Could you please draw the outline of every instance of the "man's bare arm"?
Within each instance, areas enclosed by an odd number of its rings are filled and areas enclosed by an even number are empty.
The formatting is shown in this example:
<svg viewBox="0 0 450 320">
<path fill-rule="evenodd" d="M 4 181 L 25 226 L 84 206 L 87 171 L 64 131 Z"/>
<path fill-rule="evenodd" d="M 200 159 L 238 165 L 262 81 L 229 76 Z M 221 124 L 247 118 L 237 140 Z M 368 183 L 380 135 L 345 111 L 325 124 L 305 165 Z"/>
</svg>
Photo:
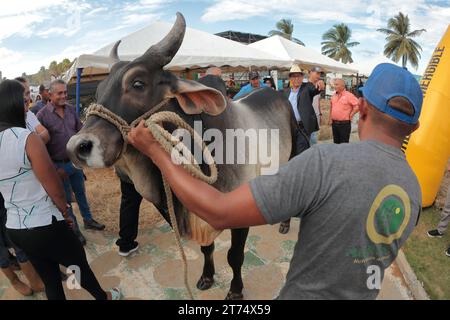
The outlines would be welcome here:
<svg viewBox="0 0 450 320">
<path fill-rule="evenodd" d="M 40 124 L 35 129 L 35 131 L 39 136 L 43 141 L 45 145 L 46 144 L 50 141 L 50 136 L 48 131 L 44 126 Z"/>
</svg>

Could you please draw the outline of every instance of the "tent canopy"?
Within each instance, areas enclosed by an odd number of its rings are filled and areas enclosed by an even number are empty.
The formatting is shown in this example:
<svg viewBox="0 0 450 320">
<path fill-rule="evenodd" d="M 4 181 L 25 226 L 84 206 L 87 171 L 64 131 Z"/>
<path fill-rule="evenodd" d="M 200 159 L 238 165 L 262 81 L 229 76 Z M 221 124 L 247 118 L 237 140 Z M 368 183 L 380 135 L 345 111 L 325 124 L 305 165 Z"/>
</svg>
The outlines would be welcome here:
<svg viewBox="0 0 450 320">
<path fill-rule="evenodd" d="M 277 57 L 267 53 L 224 38 L 191 28 L 187 28 L 184 40 L 178 52 L 171 63 L 167 67 L 167 69 L 174 70 L 183 70 L 187 68 L 203 68 L 211 66 L 254 67 L 282 67 L 286 65 L 286 61 Z M 122 43 L 119 47 L 119 57 L 123 60 L 130 61 L 142 55 L 150 46 L 159 42 L 172 29 L 172 24 L 161 22 L 156 22 L 141 30 L 131 34 L 122 39 Z M 93 53 L 97 55 L 107 56 L 115 43 L 113 43 Z"/>
<path fill-rule="evenodd" d="M 283 68 L 288 66 L 290 62 L 260 50 L 224 38 L 191 28 L 187 28 L 184 40 L 180 49 L 172 61 L 166 68 L 173 71 L 182 71 L 188 69 L 206 68 L 211 66 L 224 67 L 231 67 L 236 69 L 261 68 Z M 148 48 L 157 43 L 171 30 L 172 24 L 161 22 L 156 22 L 146 27 L 123 38 L 118 50 L 120 59 L 124 61 L 132 61 L 146 52 Z M 70 72 L 69 71 L 64 79 L 69 80 L 76 75 L 76 69 L 91 67 L 109 70 L 113 62 L 108 56 L 114 44 L 112 43 L 90 55 L 83 55 L 78 58 L 74 64 Z"/>
<path fill-rule="evenodd" d="M 321 66 L 326 72 L 345 73 L 357 73 L 358 69 L 349 65 L 344 64 L 334 60 L 310 48 L 302 46 L 282 37 L 276 35 L 269 38 L 250 44 L 250 47 L 261 50 L 274 55 L 284 60 L 288 60 L 292 63 L 296 63 L 305 68 L 308 68 L 314 66 Z"/>
</svg>

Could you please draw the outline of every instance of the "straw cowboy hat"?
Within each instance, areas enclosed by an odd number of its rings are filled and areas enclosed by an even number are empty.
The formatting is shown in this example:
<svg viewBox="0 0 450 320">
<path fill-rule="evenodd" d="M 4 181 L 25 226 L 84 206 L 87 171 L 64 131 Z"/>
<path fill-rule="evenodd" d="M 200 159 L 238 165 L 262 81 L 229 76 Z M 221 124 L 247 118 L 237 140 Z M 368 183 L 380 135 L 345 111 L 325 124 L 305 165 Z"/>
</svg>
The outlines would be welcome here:
<svg viewBox="0 0 450 320">
<path fill-rule="evenodd" d="M 304 75 L 304 72 L 298 64 L 293 64 L 290 70 L 289 75 L 290 76 L 294 74 L 298 74 L 299 72 L 299 74 Z"/>
</svg>

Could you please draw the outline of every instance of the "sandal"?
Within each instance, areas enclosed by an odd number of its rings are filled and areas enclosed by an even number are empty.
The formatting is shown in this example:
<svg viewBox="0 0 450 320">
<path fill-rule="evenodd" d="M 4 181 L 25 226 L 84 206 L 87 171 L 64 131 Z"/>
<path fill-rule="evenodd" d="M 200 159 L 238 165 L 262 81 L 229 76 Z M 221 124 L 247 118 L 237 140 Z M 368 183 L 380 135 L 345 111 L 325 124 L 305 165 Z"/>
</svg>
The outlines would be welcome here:
<svg viewBox="0 0 450 320">
<path fill-rule="evenodd" d="M 113 288 L 109 290 L 109 291 L 111 295 L 111 300 L 121 300 L 122 296 L 120 289 L 116 287 L 117 288 Z"/>
</svg>

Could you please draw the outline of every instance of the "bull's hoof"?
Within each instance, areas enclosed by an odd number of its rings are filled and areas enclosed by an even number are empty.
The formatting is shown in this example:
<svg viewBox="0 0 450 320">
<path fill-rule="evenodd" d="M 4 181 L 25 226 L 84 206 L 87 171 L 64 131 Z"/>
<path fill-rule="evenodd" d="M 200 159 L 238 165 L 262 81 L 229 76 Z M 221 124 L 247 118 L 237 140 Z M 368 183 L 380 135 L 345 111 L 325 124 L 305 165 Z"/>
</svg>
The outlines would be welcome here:
<svg viewBox="0 0 450 320">
<path fill-rule="evenodd" d="M 290 223 L 288 223 L 282 222 L 281 224 L 280 222 L 279 233 L 283 234 L 287 234 L 289 232 L 290 228 Z"/>
<path fill-rule="evenodd" d="M 225 299 L 225 300 L 229 301 L 234 300 L 243 300 L 244 297 L 242 293 L 234 293 L 230 291 L 227 295 Z"/>
<path fill-rule="evenodd" d="M 203 276 L 202 276 L 197 283 L 197 288 L 202 291 L 210 289 L 214 283 L 214 278 L 210 278 Z"/>
</svg>

